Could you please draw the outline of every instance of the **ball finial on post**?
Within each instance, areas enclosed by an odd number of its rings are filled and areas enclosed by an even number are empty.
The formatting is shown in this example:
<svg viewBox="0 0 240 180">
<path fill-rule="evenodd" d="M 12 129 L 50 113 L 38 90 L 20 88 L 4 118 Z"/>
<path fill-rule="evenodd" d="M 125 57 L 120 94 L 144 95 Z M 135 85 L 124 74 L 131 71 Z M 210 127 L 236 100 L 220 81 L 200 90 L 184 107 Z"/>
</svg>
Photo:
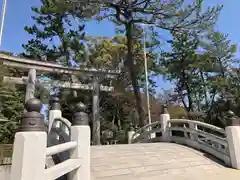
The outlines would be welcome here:
<svg viewBox="0 0 240 180">
<path fill-rule="evenodd" d="M 29 99 L 25 104 L 25 107 L 28 112 L 36 112 L 40 113 L 42 106 L 42 104 L 40 100 L 36 98 L 31 98 L 33 99 Z"/>
<path fill-rule="evenodd" d="M 25 106 L 26 110 L 20 124 L 19 131 L 15 135 L 13 147 L 12 163 L 11 168 L 11 179 L 17 180 L 18 179 L 29 179 L 31 180 L 40 178 L 44 172 L 45 160 L 46 155 L 47 139 L 47 135 L 44 129 L 44 115 L 40 114 L 42 103 L 37 99 L 34 98 L 27 100 Z M 32 171 L 34 173 L 28 173 Z"/>
<path fill-rule="evenodd" d="M 168 125 L 168 121 L 170 120 L 170 115 L 167 109 L 167 105 L 165 104 L 163 105 L 162 106 L 162 111 L 160 115 L 160 119 L 159 119 L 160 121 L 162 133 L 162 140 L 165 141 L 169 141 Z"/>
<path fill-rule="evenodd" d="M 228 110 L 226 114 L 227 122 L 227 126 L 240 126 L 240 117 L 236 116 L 234 112 L 230 110 Z"/>
<path fill-rule="evenodd" d="M 20 126 L 19 131 L 45 131 L 44 122 L 44 116 L 41 114 L 40 113 L 42 106 L 42 104 L 40 100 L 35 98 L 31 98 L 33 99 L 30 99 L 26 102 L 25 107 L 27 111 L 24 115 L 21 121 L 21 122 Z"/>
<path fill-rule="evenodd" d="M 131 122 L 129 126 L 129 131 L 134 131 L 135 129 L 133 123 Z"/>
<path fill-rule="evenodd" d="M 91 179 L 91 150 L 90 145 L 91 135 L 91 131 L 89 126 L 88 117 L 87 113 L 85 112 L 87 108 L 86 107 L 83 103 L 76 103 L 74 107 L 75 111 L 74 112 L 72 121 L 72 125 L 70 129 L 70 136 L 71 141 L 77 142 L 77 147 L 73 149 L 71 153 L 70 154 L 70 158 L 75 159 L 81 159 L 81 168 L 79 168 L 74 172 L 70 172 L 69 175 L 69 179 L 73 179 L 80 180 L 80 179 L 89 180 Z"/>
<path fill-rule="evenodd" d="M 165 104 L 162 105 L 162 110 L 161 114 L 169 114 L 167 107 L 167 105 Z"/>
<path fill-rule="evenodd" d="M 87 107 L 86 106 L 86 105 L 81 102 L 80 102 L 76 104 L 75 107 L 75 112 L 86 112 Z"/>
<path fill-rule="evenodd" d="M 82 125 L 88 125 L 89 123 L 88 114 L 86 113 L 87 107 L 82 103 L 80 102 L 76 104 L 75 107 L 73 116 L 72 123 L 73 126 Z"/>
<path fill-rule="evenodd" d="M 51 108 L 49 109 L 54 110 L 60 110 L 61 108 L 60 99 L 58 97 L 54 96 L 52 98 L 51 96 L 50 105 Z"/>
</svg>

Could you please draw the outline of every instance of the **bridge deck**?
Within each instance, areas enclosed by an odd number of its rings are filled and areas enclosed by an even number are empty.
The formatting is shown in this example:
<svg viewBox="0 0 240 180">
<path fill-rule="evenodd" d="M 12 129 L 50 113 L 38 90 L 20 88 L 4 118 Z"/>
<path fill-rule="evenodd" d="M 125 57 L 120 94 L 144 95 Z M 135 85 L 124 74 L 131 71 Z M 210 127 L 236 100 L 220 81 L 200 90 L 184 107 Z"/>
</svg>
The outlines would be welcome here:
<svg viewBox="0 0 240 180">
<path fill-rule="evenodd" d="M 149 144 L 118 145 L 112 146 L 95 146 L 91 147 L 92 155 L 91 159 L 92 167 L 92 180 L 162 180 L 160 179 L 169 180 L 219 180 L 232 179 L 234 180 L 240 178 L 240 171 L 227 168 L 206 156 L 205 154 L 190 148 L 176 144 L 170 143 L 155 143 Z"/>
</svg>

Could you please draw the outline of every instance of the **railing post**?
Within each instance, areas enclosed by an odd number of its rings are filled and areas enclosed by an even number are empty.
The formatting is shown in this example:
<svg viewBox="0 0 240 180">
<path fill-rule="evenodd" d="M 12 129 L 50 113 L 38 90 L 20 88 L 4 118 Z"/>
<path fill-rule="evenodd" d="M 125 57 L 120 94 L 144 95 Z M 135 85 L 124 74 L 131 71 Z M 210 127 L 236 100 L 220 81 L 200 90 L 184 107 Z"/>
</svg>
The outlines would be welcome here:
<svg viewBox="0 0 240 180">
<path fill-rule="evenodd" d="M 52 97 L 50 103 L 49 117 L 48 124 L 48 134 L 51 130 L 52 126 L 54 122 L 54 119 L 61 118 L 62 116 L 61 107 L 59 98 L 55 97 Z M 58 125 L 59 127 L 59 124 Z"/>
<path fill-rule="evenodd" d="M 90 170 L 90 136 L 91 134 L 89 125 L 88 114 L 84 111 L 86 111 L 86 107 L 83 103 L 78 103 L 76 106 L 74 115 L 73 115 L 71 131 L 71 141 L 76 141 L 78 145 L 71 153 L 70 151 L 70 158 L 73 159 L 79 159 L 79 163 L 81 164 L 80 168 L 75 170 L 70 173 L 69 174 L 69 180 L 89 180 L 91 179 Z"/>
<path fill-rule="evenodd" d="M 233 112 L 229 111 L 228 114 L 228 123 L 226 127 L 225 127 L 228 144 L 229 153 L 230 153 L 231 164 L 232 168 L 239 169 L 240 169 L 240 118 L 235 116 Z"/>
<path fill-rule="evenodd" d="M 198 128 L 197 125 L 198 124 L 190 123 L 189 124 L 190 131 L 191 130 L 194 132 L 196 132 Z M 194 141 L 198 141 L 198 135 L 195 133 L 190 133 L 190 139 Z"/>
<path fill-rule="evenodd" d="M 133 125 L 134 124 L 131 124 L 129 129 L 128 132 L 128 144 L 131 144 L 132 143 L 132 139 L 135 132 Z"/>
<path fill-rule="evenodd" d="M 13 148 L 13 152 L 11 172 L 11 180 L 39 180 L 44 179 L 45 161 L 46 156 L 45 155 L 46 149 L 47 135 L 45 131 L 44 124 L 44 116 L 40 112 L 42 106 L 41 102 L 37 99 L 33 98 L 28 100 L 25 105 L 27 111 L 24 115 L 20 125 L 19 132 L 16 133 Z"/>
<path fill-rule="evenodd" d="M 65 142 L 61 139 L 60 139 L 59 135 L 53 131 L 52 132 L 52 128 L 60 128 L 61 126 L 60 121 L 54 122 L 54 120 L 62 117 L 61 106 L 59 98 L 55 96 L 52 96 L 50 100 L 49 120 L 48 121 L 48 131 L 47 146 L 49 147 Z M 56 154 L 51 157 L 47 157 L 47 166 L 52 166 L 52 164 L 58 164 L 69 158 L 69 153 L 67 152 L 62 152 L 57 154 Z"/>
<path fill-rule="evenodd" d="M 162 107 L 162 112 L 160 116 L 160 121 L 162 133 L 162 140 L 165 141 L 170 141 L 170 135 L 168 129 L 168 121 L 170 120 L 170 116 L 168 112 L 167 107 L 168 106 L 164 105 Z"/>
</svg>

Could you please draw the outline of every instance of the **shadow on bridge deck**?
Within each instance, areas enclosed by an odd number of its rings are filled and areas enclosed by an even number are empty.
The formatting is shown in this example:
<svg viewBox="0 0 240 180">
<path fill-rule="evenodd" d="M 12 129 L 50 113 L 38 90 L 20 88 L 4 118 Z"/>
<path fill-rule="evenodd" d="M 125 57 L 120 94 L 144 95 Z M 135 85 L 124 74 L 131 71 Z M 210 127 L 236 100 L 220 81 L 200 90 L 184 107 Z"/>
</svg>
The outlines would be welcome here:
<svg viewBox="0 0 240 180">
<path fill-rule="evenodd" d="M 212 158 L 210 158 L 203 153 L 188 147 L 172 143 L 148 143 L 146 144 L 140 144 L 105 146 L 91 146 L 92 179 L 93 180 L 162 180 L 160 179 L 169 180 L 209 180 L 221 180 L 226 179 L 237 180 L 240 176 L 240 171 L 234 170 L 226 167 L 217 160 Z"/>
</svg>

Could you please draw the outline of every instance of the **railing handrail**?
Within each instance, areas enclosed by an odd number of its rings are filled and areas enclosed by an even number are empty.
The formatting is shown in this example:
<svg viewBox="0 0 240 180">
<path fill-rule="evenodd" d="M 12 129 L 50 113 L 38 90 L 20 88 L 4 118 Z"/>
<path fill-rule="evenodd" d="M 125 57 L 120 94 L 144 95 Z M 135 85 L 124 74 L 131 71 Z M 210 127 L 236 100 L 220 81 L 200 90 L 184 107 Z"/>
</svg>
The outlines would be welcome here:
<svg viewBox="0 0 240 180">
<path fill-rule="evenodd" d="M 68 119 L 61 117 L 57 118 L 55 118 L 53 122 L 53 126 L 51 126 L 51 128 L 50 132 L 54 132 L 55 133 L 63 139 L 63 142 L 69 142 L 70 135 L 71 131 L 70 132 L 71 124 L 72 124 Z M 58 123 L 58 122 L 62 123 L 66 128 L 67 126 L 68 132 L 64 131 L 61 127 L 63 126 L 58 127 L 60 128 L 56 127 L 56 123 Z"/>
<path fill-rule="evenodd" d="M 183 123 L 194 124 L 210 129 L 220 133 L 224 135 L 226 135 L 225 130 L 222 128 L 206 123 L 198 121 L 186 119 L 172 119 L 168 120 L 168 123 Z M 159 121 L 155 121 L 157 122 L 154 122 L 150 124 L 148 124 L 140 128 L 133 134 L 133 138 L 137 135 L 141 133 L 142 131 L 146 130 L 151 127 L 159 124 L 160 126 L 161 124 L 161 122 Z"/>
<path fill-rule="evenodd" d="M 168 119 L 168 124 L 171 123 L 183 123 L 194 124 L 200 126 L 204 128 L 207 128 L 222 134 L 225 135 L 226 135 L 226 133 L 224 129 L 213 125 L 198 121 L 185 119 L 170 119 L 169 121 Z M 135 132 L 132 137 L 133 137 L 134 140 L 134 137 L 137 138 L 136 135 L 138 135 L 142 132 L 149 130 L 150 132 L 150 127 L 152 127 L 159 124 L 161 125 L 161 122 L 159 121 L 155 121 L 157 122 L 154 122 L 150 124 L 148 124 L 142 127 L 136 131 Z M 209 133 L 207 134 L 211 134 L 217 137 L 215 134 Z M 203 131 L 197 130 L 200 132 L 198 133 L 205 132 Z M 219 135 L 219 138 L 223 138 L 221 137 Z M 169 128 L 170 128 L 169 124 L 168 127 Z M 161 129 L 161 128 L 162 127 L 158 128 Z"/>
<path fill-rule="evenodd" d="M 132 136 L 131 143 L 144 142 L 144 143 L 149 142 L 158 142 L 165 141 L 178 143 L 188 145 L 194 148 L 198 148 L 211 154 L 222 160 L 229 165 L 230 163 L 230 158 L 229 154 L 228 143 L 225 130 L 222 128 L 209 124 L 203 122 L 186 119 L 165 119 L 163 124 L 161 120 L 147 125 L 137 130 Z M 175 132 L 182 132 L 182 134 L 172 134 Z M 160 136 L 159 136 L 155 133 L 160 133 Z M 157 126 L 159 124 L 162 126 Z"/>
<path fill-rule="evenodd" d="M 71 126 L 71 122 L 67 119 L 62 117 L 60 118 L 58 118 L 53 121 L 57 120 L 61 122 L 62 122 L 69 130 Z"/>
<path fill-rule="evenodd" d="M 69 130 L 71 128 L 71 124 L 72 124 L 69 120 L 63 117 L 58 117 L 60 118 L 55 118 L 53 122 L 53 124 L 58 123 L 56 122 L 60 122 L 63 123 Z M 45 125 L 47 122 L 46 120 Z"/>
<path fill-rule="evenodd" d="M 171 119 L 167 122 L 171 123 L 171 122 L 175 123 L 179 122 L 180 123 L 188 123 L 195 124 L 200 126 L 205 127 L 209 129 L 211 129 L 224 135 L 226 134 L 224 129 L 210 124 L 198 121 L 185 119 Z"/>
<path fill-rule="evenodd" d="M 67 160 L 62 162 L 49 168 L 45 170 L 44 175 L 44 179 L 49 180 L 57 179 L 58 178 L 78 168 L 80 168 L 81 164 L 79 161 L 79 159 L 69 159 Z"/>
<path fill-rule="evenodd" d="M 75 141 L 70 141 L 72 142 L 68 142 L 64 143 L 49 147 L 46 150 L 46 156 L 50 156 L 66 151 L 73 149 L 77 147 L 77 142 Z"/>
<path fill-rule="evenodd" d="M 160 125 L 160 123 L 161 122 L 158 121 L 154 122 L 150 124 L 148 124 L 140 128 L 136 131 L 135 132 L 133 135 L 133 137 L 141 132 L 145 129 L 149 129 L 147 128 L 151 127 L 155 125 L 159 125 L 158 124 Z"/>
</svg>

